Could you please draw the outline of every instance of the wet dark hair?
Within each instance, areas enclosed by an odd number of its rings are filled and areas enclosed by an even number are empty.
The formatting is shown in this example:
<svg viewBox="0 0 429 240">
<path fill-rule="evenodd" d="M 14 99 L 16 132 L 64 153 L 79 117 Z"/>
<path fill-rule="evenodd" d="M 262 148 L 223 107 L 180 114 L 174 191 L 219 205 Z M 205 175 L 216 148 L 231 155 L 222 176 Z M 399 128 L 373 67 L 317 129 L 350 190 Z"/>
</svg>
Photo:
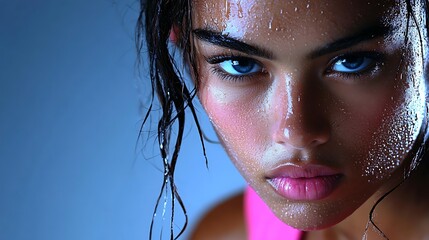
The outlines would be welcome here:
<svg viewBox="0 0 429 240">
<path fill-rule="evenodd" d="M 147 50 L 148 57 L 149 77 L 151 84 L 150 92 L 151 96 L 143 121 L 142 130 L 153 111 L 153 104 L 158 101 L 161 111 L 157 127 L 157 134 L 160 153 L 164 168 L 164 179 L 154 211 L 152 222 L 150 228 L 150 240 L 153 235 L 154 220 L 163 194 L 170 188 L 170 195 L 172 206 L 170 224 L 170 239 L 178 239 L 183 233 L 188 223 L 185 206 L 176 188 L 174 177 L 176 166 L 184 132 L 186 108 L 193 119 L 199 132 L 202 149 L 207 165 L 207 158 L 205 154 L 204 139 L 198 120 L 193 102 L 199 87 L 196 57 L 193 43 L 192 0 L 140 0 L 141 7 L 136 29 L 136 45 L 138 53 L 139 65 L 141 60 L 147 58 L 141 54 Z M 408 29 L 413 25 L 417 26 L 422 51 L 427 41 L 429 21 L 428 0 L 406 0 L 407 18 L 407 28 L 405 46 L 412 42 L 408 36 Z M 413 149 L 410 153 L 412 159 L 409 173 L 416 168 L 426 152 L 427 146 L 427 114 L 420 134 Z M 176 47 L 182 52 L 182 63 L 186 64 L 193 79 L 195 79 L 193 86 L 188 86 L 171 51 Z M 173 225 L 175 210 L 175 203 L 178 203 L 185 217 L 185 222 L 180 229 L 179 233 L 175 234 Z M 373 212 L 377 205 L 408 178 L 410 174 L 407 174 L 401 183 L 383 196 L 374 205 L 369 216 L 369 223 L 383 236 L 388 239 L 373 221 Z M 169 38 L 173 28 L 177 37 L 176 46 L 172 46 Z M 424 22 L 418 18 L 417 10 L 423 11 Z M 419 3 L 424 9 L 415 9 L 415 3 Z M 421 54 L 425 64 L 426 60 L 425 54 Z"/>
<path fill-rule="evenodd" d="M 189 63 L 190 70 L 193 74 L 194 79 L 198 79 L 192 36 L 192 20 L 191 16 L 192 6 L 190 0 L 169 0 L 151 1 L 140 0 L 141 9 L 136 28 L 136 45 L 140 62 L 142 58 L 141 54 L 145 43 L 148 56 L 149 75 L 151 82 L 151 95 L 150 102 L 145 115 L 140 133 L 147 122 L 152 112 L 154 101 L 158 101 L 161 108 L 161 115 L 158 122 L 157 131 L 159 149 L 163 163 L 164 178 L 154 211 L 150 231 L 150 240 L 153 235 L 154 221 L 164 190 L 170 188 L 170 196 L 172 205 L 170 227 L 170 239 L 181 237 L 186 228 L 188 220 L 184 204 L 176 188 L 174 176 L 183 136 L 185 123 L 185 110 L 189 109 L 199 132 L 203 154 L 207 162 L 203 137 L 193 102 L 199 86 L 197 81 L 191 90 L 187 85 L 170 50 L 169 43 L 170 30 L 177 25 L 178 42 L 176 43 L 183 53 L 183 62 Z M 185 215 L 185 222 L 180 231 L 175 238 L 173 223 L 176 201 Z M 173 127 L 177 130 L 173 140 L 172 135 Z"/>
</svg>

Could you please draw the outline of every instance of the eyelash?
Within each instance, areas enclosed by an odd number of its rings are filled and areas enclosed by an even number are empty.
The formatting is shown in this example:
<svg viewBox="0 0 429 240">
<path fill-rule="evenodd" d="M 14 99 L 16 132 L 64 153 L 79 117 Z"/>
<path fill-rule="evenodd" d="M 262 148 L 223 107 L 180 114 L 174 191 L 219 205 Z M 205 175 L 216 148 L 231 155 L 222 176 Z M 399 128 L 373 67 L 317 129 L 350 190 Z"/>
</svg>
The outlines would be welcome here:
<svg viewBox="0 0 429 240">
<path fill-rule="evenodd" d="M 266 70 L 260 62 L 254 59 L 244 56 L 236 54 L 230 53 L 226 54 L 217 55 L 212 57 L 210 57 L 206 58 L 206 60 L 209 64 L 213 65 L 210 70 L 214 74 L 221 78 L 222 80 L 234 82 L 242 82 L 247 81 L 252 79 L 257 75 L 263 74 L 267 74 Z M 250 61 L 255 63 L 261 66 L 261 71 L 257 73 L 253 73 L 244 75 L 233 75 L 228 73 L 221 69 L 222 68 L 218 65 L 223 62 L 228 61 Z"/>
<path fill-rule="evenodd" d="M 382 53 L 374 51 L 364 51 L 360 52 L 351 52 L 345 53 L 335 57 L 329 61 L 328 65 L 328 69 L 324 71 L 324 75 L 341 78 L 349 80 L 354 80 L 358 81 L 367 76 L 373 74 L 379 70 L 384 65 L 385 59 L 385 55 Z M 344 60 L 348 58 L 366 58 L 371 59 L 372 63 L 362 71 L 354 72 L 340 72 L 333 70 L 334 64 L 338 62 L 343 59 Z"/>
<path fill-rule="evenodd" d="M 342 78 L 342 79 L 359 81 L 362 78 L 366 76 L 374 73 L 379 70 L 384 63 L 385 57 L 382 53 L 374 51 L 364 51 L 362 52 L 351 52 L 342 54 L 331 59 L 328 64 L 328 68 L 323 73 L 329 77 Z M 245 56 L 229 53 L 206 58 L 206 60 L 209 64 L 213 65 L 211 68 L 211 72 L 221 78 L 222 80 L 234 82 L 240 82 L 247 81 L 253 79 L 257 75 L 264 74 L 268 74 L 265 68 L 259 61 Z M 226 61 L 250 61 L 262 67 L 260 72 L 242 75 L 233 75 L 226 72 L 220 67 L 221 62 L 222 63 Z M 372 63 L 362 71 L 352 72 L 340 72 L 333 70 L 335 64 L 342 60 L 350 59 L 351 58 L 366 58 L 372 61 Z"/>
</svg>

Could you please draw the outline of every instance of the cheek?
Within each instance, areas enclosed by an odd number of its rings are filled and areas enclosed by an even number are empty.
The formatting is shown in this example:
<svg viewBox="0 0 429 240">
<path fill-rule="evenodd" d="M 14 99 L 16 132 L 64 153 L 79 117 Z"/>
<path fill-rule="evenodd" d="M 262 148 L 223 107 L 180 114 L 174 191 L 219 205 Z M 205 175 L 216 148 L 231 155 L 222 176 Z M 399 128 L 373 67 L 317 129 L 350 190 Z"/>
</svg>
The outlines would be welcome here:
<svg viewBox="0 0 429 240">
<path fill-rule="evenodd" d="M 350 142 L 359 148 L 352 151 L 355 167 L 361 169 L 362 174 L 368 182 L 378 179 L 382 179 L 390 176 L 394 170 L 398 168 L 412 148 L 415 140 L 419 133 L 423 121 L 425 110 L 425 93 L 424 84 L 419 81 L 414 82 L 402 84 L 405 86 L 395 86 L 391 92 L 390 96 L 385 96 L 372 108 L 368 105 L 366 110 L 356 113 L 356 118 L 348 128 L 351 129 L 356 140 Z M 351 134 L 343 134 L 347 137 Z"/>
<path fill-rule="evenodd" d="M 244 93 L 230 92 L 226 89 L 211 85 L 203 87 L 200 91 L 200 99 L 224 147 L 234 163 L 242 173 L 258 169 L 257 162 L 251 159 L 258 159 L 263 152 L 263 150 L 268 143 L 269 137 L 265 128 L 268 124 L 264 111 L 258 109 L 258 99 L 250 92 Z"/>
<path fill-rule="evenodd" d="M 381 178 L 398 167 L 411 149 L 414 141 L 417 137 L 422 118 L 418 110 L 419 108 L 409 104 L 400 105 L 392 114 L 387 114 L 383 119 L 380 129 L 373 134 L 373 138 L 374 140 L 368 154 L 368 160 L 364 166 L 363 164 L 365 176 L 371 176 L 377 178 Z"/>
</svg>

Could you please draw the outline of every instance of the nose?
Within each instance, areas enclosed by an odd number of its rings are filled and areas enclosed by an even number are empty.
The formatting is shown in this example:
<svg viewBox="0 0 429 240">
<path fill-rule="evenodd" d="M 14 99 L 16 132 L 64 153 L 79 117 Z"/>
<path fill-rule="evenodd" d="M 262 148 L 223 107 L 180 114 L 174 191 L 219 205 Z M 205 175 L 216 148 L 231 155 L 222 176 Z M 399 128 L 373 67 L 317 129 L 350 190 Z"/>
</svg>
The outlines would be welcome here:
<svg viewBox="0 0 429 240">
<path fill-rule="evenodd" d="M 297 149 L 313 148 L 328 142 L 330 137 L 330 127 L 327 108 L 328 108 L 323 86 L 314 81 L 290 77 L 286 77 L 276 87 L 274 96 L 275 100 L 274 115 L 275 118 L 273 135 L 274 141 L 280 144 L 284 144 Z"/>
</svg>

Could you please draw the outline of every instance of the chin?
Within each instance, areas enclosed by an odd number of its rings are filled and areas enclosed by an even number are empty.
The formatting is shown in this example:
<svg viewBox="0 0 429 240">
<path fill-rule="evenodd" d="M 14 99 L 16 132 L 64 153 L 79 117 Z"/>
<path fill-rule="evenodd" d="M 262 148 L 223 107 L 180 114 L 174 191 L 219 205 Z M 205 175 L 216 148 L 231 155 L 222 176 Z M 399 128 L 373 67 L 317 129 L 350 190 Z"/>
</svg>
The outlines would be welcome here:
<svg viewBox="0 0 429 240">
<path fill-rule="evenodd" d="M 326 229 L 338 224 L 344 220 L 352 214 L 357 208 L 346 208 L 340 203 L 296 203 L 294 204 L 289 204 L 289 206 L 285 208 L 285 207 L 278 209 L 276 205 L 272 209 L 275 215 L 281 220 L 285 223 L 294 228 L 304 231 L 310 231 Z"/>
<path fill-rule="evenodd" d="M 291 223 L 285 222 L 285 223 L 294 228 L 304 231 L 313 231 L 326 229 L 336 225 L 336 224 L 340 223 L 343 219 L 339 220 L 341 221 L 325 222 L 321 223 L 323 222 L 314 223 L 310 221 L 304 224 L 301 222 L 295 224 L 295 222 L 289 222 Z"/>
</svg>

